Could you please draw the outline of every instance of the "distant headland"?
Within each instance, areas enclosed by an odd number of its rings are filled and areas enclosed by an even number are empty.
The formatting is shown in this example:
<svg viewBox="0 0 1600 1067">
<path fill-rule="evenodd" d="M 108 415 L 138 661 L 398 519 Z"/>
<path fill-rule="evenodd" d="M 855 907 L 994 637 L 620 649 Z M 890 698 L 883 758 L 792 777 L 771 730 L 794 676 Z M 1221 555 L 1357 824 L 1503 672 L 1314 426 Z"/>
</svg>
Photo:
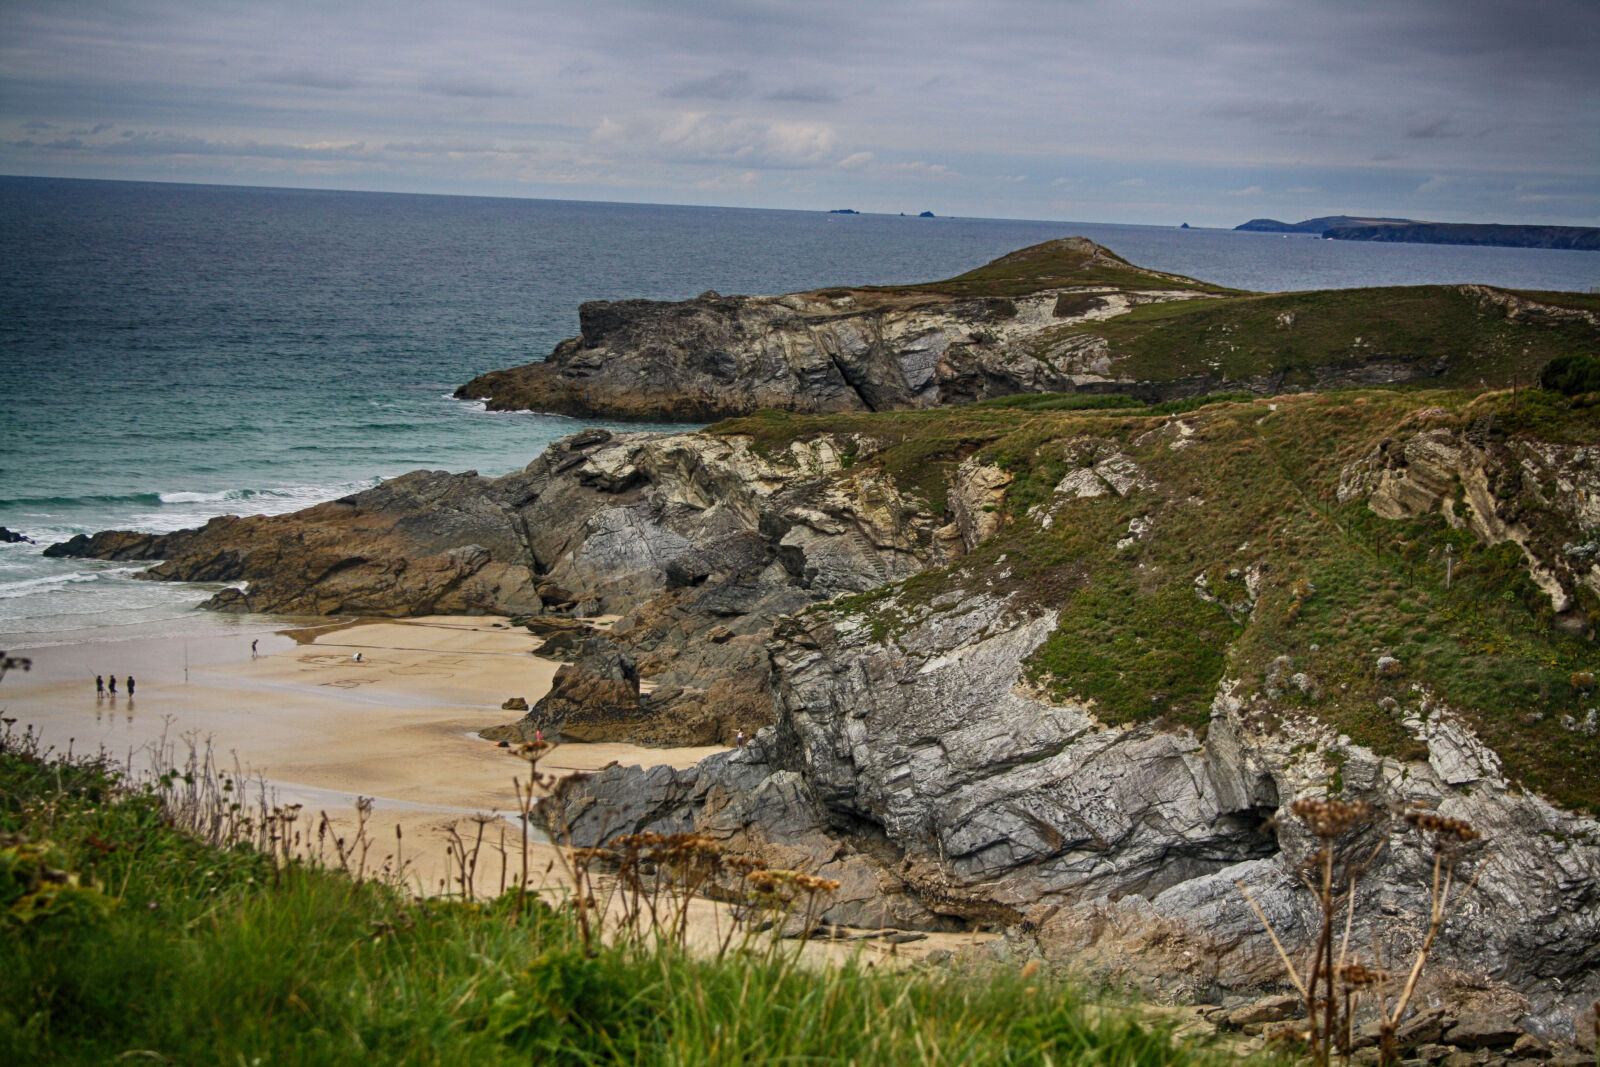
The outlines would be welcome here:
<svg viewBox="0 0 1600 1067">
<path fill-rule="evenodd" d="M 1315 218 L 1294 223 L 1262 218 L 1253 219 L 1234 228 L 1241 231 L 1316 234 L 1329 239 L 1591 250 L 1600 250 L 1600 228 L 1567 226 L 1441 223 L 1392 218 L 1360 217 L 1339 215 Z"/>
</svg>

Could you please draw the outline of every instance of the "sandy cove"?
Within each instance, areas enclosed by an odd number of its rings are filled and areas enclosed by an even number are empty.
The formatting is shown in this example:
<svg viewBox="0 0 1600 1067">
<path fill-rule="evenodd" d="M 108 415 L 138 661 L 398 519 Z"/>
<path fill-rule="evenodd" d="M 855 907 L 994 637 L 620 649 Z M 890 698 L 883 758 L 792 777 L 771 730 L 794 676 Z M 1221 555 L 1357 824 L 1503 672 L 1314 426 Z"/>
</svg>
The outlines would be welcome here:
<svg viewBox="0 0 1600 1067">
<path fill-rule="evenodd" d="M 477 812 L 511 817 L 518 810 L 512 776 L 526 774 L 525 762 L 475 735 L 477 730 L 518 717 L 499 707 L 511 695 L 535 702 L 547 692 L 559 663 L 532 655 L 539 640 L 497 618 L 436 616 L 415 619 L 370 621 L 318 631 L 249 631 L 199 638 L 152 638 L 8 650 L 32 659 L 32 670 L 7 674 L 0 695 L 6 717 L 34 728 L 49 746 L 81 752 L 101 749 L 140 772 L 149 766 L 150 746 L 192 739 L 213 744 L 219 763 L 267 779 L 278 800 L 342 819 L 360 795 L 374 797 L 375 857 L 393 850 L 395 823 L 402 825 L 405 854 L 420 884 L 435 892 L 443 870 L 445 829 L 451 822 L 476 833 L 469 817 Z M 622 744 L 561 745 L 540 769 L 559 773 L 598 768 L 610 762 L 687 766 L 720 748 L 651 749 Z M 116 673 L 119 694 L 96 699 L 95 674 Z M 133 699 L 125 691 L 129 673 L 137 679 Z"/>
</svg>

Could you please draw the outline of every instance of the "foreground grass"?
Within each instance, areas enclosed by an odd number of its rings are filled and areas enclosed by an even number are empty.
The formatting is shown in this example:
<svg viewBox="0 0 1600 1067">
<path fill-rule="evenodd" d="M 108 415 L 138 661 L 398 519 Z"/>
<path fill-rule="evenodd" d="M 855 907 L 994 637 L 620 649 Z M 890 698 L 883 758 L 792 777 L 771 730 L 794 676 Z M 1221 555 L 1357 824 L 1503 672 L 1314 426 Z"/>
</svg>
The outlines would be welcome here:
<svg viewBox="0 0 1600 1067">
<path fill-rule="evenodd" d="M 391 888 L 293 864 L 280 870 L 253 849 L 207 849 L 173 829 L 160 799 L 149 790 L 123 788 L 104 765 L 44 759 L 12 734 L 0 754 L 0 982 L 0 1063 L 92 1063 L 495 1064 L 504 1063 L 1221 1064 L 1221 1053 L 1185 1044 L 1121 1011 L 1092 1006 L 1065 986 L 1012 974 L 886 973 L 862 962 L 820 972 L 793 965 L 794 944 L 786 941 L 716 963 L 658 944 L 608 946 L 589 956 L 566 913 L 543 905 L 517 910 L 510 898 L 486 905 L 412 900 Z"/>
</svg>

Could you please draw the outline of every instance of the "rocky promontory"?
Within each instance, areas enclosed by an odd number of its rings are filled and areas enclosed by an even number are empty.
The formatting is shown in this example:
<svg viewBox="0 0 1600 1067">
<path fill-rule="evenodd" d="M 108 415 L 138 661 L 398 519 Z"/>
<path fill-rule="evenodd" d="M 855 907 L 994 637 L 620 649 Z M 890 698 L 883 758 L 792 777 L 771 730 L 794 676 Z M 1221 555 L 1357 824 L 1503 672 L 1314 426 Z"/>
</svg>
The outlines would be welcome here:
<svg viewBox="0 0 1600 1067">
<path fill-rule="evenodd" d="M 1229 291 L 1201 281 L 1139 268 L 1084 238 L 1067 238 L 1020 250 L 953 279 L 908 286 L 835 288 L 768 297 L 703 294 L 693 300 L 593 302 L 579 308 L 580 335 L 561 342 L 545 360 L 481 375 L 457 390 L 457 397 L 483 400 L 489 408 L 656 421 L 706 421 L 770 408 L 807 414 L 927 409 L 1022 394 L 1055 393 L 1118 394 L 1151 403 L 1215 394 L 1409 383 L 1460 386 L 1528 381 L 1550 357 L 1593 344 L 1600 332 L 1581 296 L 1494 293 L 1589 320 L 1562 327 L 1508 316 L 1474 287 L 1439 286 L 1265 295 Z"/>
<path fill-rule="evenodd" d="M 1026 355 L 1036 340 L 1060 327 L 1106 318 L 1148 303 L 1199 297 L 1219 291 L 1202 282 L 1136 267 L 1085 238 L 1068 238 L 1015 252 L 965 276 L 923 286 L 837 288 L 770 297 L 705 295 L 683 302 L 637 300 L 587 303 L 579 308 L 580 336 L 561 342 L 544 361 L 480 376 L 457 390 L 457 397 L 486 400 L 489 408 L 666 421 L 705 421 L 770 408 L 817 413 L 925 408 L 1020 392 L 1074 389 L 1073 370 Z"/>
<path fill-rule="evenodd" d="M 1550 225 L 1442 223 L 1393 218 L 1326 216 L 1291 224 L 1265 218 L 1253 219 L 1234 228 L 1242 231 L 1316 234 L 1328 239 L 1584 250 L 1600 250 L 1600 228 Z"/>
</svg>

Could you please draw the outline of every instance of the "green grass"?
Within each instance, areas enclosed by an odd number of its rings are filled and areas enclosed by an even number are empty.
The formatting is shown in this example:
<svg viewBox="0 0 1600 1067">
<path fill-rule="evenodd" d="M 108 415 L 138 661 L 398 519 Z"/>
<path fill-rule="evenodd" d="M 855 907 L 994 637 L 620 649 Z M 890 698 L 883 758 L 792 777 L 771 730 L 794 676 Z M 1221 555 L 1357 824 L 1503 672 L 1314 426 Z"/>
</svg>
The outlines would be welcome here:
<svg viewBox="0 0 1600 1067">
<path fill-rule="evenodd" d="M 927 294 L 958 298 L 987 298 L 1002 300 L 1027 295 L 1046 289 L 1074 286 L 1108 286 L 1147 290 L 1187 290 L 1218 294 L 1237 292 L 1210 283 L 1135 266 L 1109 250 L 1092 247 L 1080 238 L 1046 242 L 1010 253 L 976 269 L 946 280 L 909 285 L 863 287 L 856 292 L 908 296 Z"/>
<path fill-rule="evenodd" d="M 249 850 L 208 850 L 172 829 L 153 793 L 121 787 L 103 764 L 46 760 L 13 744 L 0 756 L 0 923 L 0 1061 L 11 1063 L 426 1064 L 744 1064 L 755 1063 L 1220 1065 L 1237 1057 L 1182 1041 L 1128 1009 L 1091 1004 L 1071 988 L 1041 977 L 948 969 L 884 973 L 861 961 L 818 971 L 793 964 L 793 942 L 716 962 L 669 947 L 633 943 L 586 952 L 569 914 L 543 905 L 519 913 L 506 901 L 484 905 L 412 900 L 392 889 L 297 865 L 281 870 Z M 31 891 L 17 875 L 16 857 L 46 840 L 59 877 L 72 876 L 90 906 L 41 908 L 28 923 L 12 918 L 18 892 Z"/>
<path fill-rule="evenodd" d="M 1214 374 L 1223 382 L 1281 373 L 1284 391 L 1314 385 L 1318 369 L 1357 371 L 1368 362 L 1394 360 L 1439 368 L 1427 383 L 1435 387 L 1509 386 L 1515 380 L 1528 385 L 1546 362 L 1557 355 L 1593 351 L 1599 338 L 1594 327 L 1573 323 L 1550 325 L 1514 322 L 1452 286 L 1417 286 L 1235 296 L 1222 300 L 1184 301 L 1145 305 L 1109 320 L 1059 328 L 1035 345 L 1042 358 L 1063 338 L 1087 335 L 1104 337 L 1111 347 L 1113 376 L 1162 382 Z"/>
</svg>

